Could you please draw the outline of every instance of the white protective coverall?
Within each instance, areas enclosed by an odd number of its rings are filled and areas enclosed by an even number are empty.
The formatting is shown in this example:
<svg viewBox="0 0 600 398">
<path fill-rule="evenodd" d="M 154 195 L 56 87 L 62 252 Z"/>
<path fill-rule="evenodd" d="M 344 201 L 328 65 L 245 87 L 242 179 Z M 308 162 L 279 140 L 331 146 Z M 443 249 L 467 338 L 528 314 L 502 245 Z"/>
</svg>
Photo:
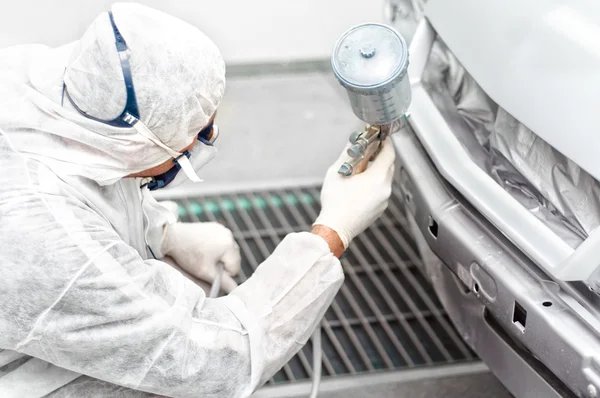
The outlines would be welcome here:
<svg viewBox="0 0 600 398">
<path fill-rule="evenodd" d="M 108 120 L 121 114 L 127 95 L 107 13 L 99 15 L 80 41 L 55 49 L 34 45 L 0 50 L 0 310 L 0 395 L 4 397 L 73 396 L 144 396 L 148 393 L 180 397 L 247 397 L 287 362 L 306 342 L 342 284 L 344 272 L 323 238 L 307 233 L 289 234 L 249 280 L 225 297 L 208 300 L 201 289 L 165 263 L 152 258 L 160 258 L 165 225 L 174 222 L 173 215 L 154 200 L 138 178 L 122 178 L 157 165 L 171 158 L 164 150 L 130 128 L 116 128 L 87 118 L 63 104 L 63 78 L 76 105 L 92 116 Z M 130 60 L 141 120 L 165 145 L 178 150 L 189 145 L 216 110 L 224 92 L 224 63 L 215 45 L 195 27 L 147 7 L 129 3 L 112 5 L 114 19 L 130 49 Z M 360 183 L 349 206 L 364 206 L 367 200 L 378 202 L 368 217 L 350 217 L 336 209 L 321 221 L 339 232 L 345 244 L 385 210 L 391 182 L 393 155 L 387 148 L 387 172 L 380 178 L 353 179 Z M 330 208 L 339 208 L 340 198 L 329 193 Z"/>
</svg>

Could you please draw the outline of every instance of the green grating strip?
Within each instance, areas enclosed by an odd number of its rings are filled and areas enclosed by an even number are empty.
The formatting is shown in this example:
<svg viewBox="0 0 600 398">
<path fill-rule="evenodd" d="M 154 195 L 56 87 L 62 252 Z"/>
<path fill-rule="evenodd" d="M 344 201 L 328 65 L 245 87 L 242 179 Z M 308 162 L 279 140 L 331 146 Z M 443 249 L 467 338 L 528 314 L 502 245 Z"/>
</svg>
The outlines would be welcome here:
<svg viewBox="0 0 600 398">
<path fill-rule="evenodd" d="M 267 202 L 263 198 L 257 197 L 259 198 L 254 198 L 254 200 L 252 202 L 254 206 L 255 207 L 259 209 L 263 209 L 267 206 Z"/>
<path fill-rule="evenodd" d="M 312 205 L 316 200 L 310 193 L 305 193 L 298 197 L 293 194 L 286 194 L 283 200 L 277 196 L 269 196 L 265 198 L 259 197 L 250 200 L 243 198 L 237 200 L 228 199 L 224 199 L 220 201 L 205 201 L 204 205 L 193 199 L 189 199 L 190 204 L 186 207 L 182 204 L 178 202 L 178 211 L 180 218 L 184 218 L 188 216 L 188 211 L 198 216 L 202 215 L 205 212 L 216 214 L 223 210 L 231 212 L 238 209 L 247 210 L 255 208 L 260 209 L 264 209 L 270 206 L 281 207 L 285 204 L 297 206 L 301 203 Z"/>
<path fill-rule="evenodd" d="M 234 201 L 230 200 L 231 199 L 227 199 L 222 201 L 221 200 L 220 207 L 223 209 L 229 211 L 231 211 L 235 209 L 235 205 Z"/>
</svg>

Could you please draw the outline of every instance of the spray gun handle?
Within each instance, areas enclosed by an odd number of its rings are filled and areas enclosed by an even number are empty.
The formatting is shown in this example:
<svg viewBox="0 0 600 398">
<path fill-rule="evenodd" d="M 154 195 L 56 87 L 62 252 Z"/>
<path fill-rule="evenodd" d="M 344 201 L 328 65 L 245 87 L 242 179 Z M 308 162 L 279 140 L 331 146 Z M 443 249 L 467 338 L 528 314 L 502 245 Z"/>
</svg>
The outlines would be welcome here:
<svg viewBox="0 0 600 398">
<path fill-rule="evenodd" d="M 380 151 L 382 142 L 390 135 L 402 129 L 407 125 L 410 114 L 406 113 L 402 118 L 396 120 L 391 123 L 379 126 L 375 126 L 367 125 L 362 132 L 354 132 L 350 137 L 350 142 L 352 145 L 347 151 L 349 159 L 345 161 L 339 169 L 338 173 L 347 177 L 363 172 L 367 167 L 369 162 L 375 158 Z"/>
<path fill-rule="evenodd" d="M 338 171 L 339 174 L 349 177 L 350 176 L 361 173 L 367 168 L 368 164 L 377 154 L 381 144 L 381 129 L 377 126 L 367 126 L 363 132 L 356 132 L 351 135 L 350 140 L 352 145 L 348 150 L 348 159 L 342 165 Z"/>
<path fill-rule="evenodd" d="M 364 157 L 362 159 L 354 168 L 353 175 L 363 173 L 361 172 L 365 171 L 370 161 L 374 160 L 378 153 L 382 143 L 379 138 L 368 144 L 367 148 L 366 148 Z"/>
</svg>

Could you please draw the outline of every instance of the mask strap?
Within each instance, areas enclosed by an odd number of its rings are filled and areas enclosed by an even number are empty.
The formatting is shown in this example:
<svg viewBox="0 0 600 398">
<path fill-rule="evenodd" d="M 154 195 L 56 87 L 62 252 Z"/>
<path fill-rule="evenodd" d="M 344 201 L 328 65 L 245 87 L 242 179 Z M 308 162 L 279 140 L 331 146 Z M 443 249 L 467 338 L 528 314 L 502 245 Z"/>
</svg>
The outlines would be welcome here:
<svg viewBox="0 0 600 398">
<path fill-rule="evenodd" d="M 115 38 L 115 43 L 120 60 L 122 70 L 127 93 L 127 100 L 125 109 L 123 113 L 120 117 L 123 121 L 135 128 L 137 132 L 157 145 L 166 150 L 169 154 L 180 166 L 190 180 L 194 182 L 198 182 L 202 181 L 195 172 L 187 156 L 166 146 L 152 131 L 139 121 L 139 113 L 132 79 L 132 75 L 127 53 L 128 47 L 124 39 L 115 23 L 112 12 L 109 12 L 109 18 Z"/>
<path fill-rule="evenodd" d="M 124 118 L 126 114 L 130 114 L 139 119 L 139 112 L 132 77 L 131 66 L 129 62 L 128 47 L 126 42 L 115 23 L 112 12 L 109 11 L 109 18 L 115 38 L 115 44 L 119 57 L 127 95 L 126 104 L 124 111 L 119 118 Z"/>
<path fill-rule="evenodd" d="M 194 170 L 192 165 L 188 157 L 183 154 L 180 157 L 175 159 L 188 178 L 193 182 L 202 182 L 203 180 L 199 178 Z"/>
<path fill-rule="evenodd" d="M 189 179 L 194 182 L 200 182 L 202 181 L 195 172 L 188 157 L 183 154 L 172 149 L 163 143 L 156 135 L 134 116 L 127 114 L 123 119 L 128 123 L 140 134 L 158 146 L 166 150 L 169 154 L 179 165 Z"/>
<path fill-rule="evenodd" d="M 124 39 L 116 25 L 114 19 L 112 12 L 108 13 L 115 38 L 115 44 L 121 67 L 126 90 L 126 102 L 125 107 L 121 114 L 116 118 L 112 120 L 104 120 L 91 116 L 77 106 L 77 104 L 72 99 L 63 77 L 63 96 L 61 99 L 61 106 L 65 95 L 75 109 L 85 117 L 95 121 L 117 127 L 126 128 L 131 126 L 126 119 L 129 114 L 137 119 L 140 117 L 134 87 L 130 62 L 129 64 L 128 47 Z"/>
</svg>

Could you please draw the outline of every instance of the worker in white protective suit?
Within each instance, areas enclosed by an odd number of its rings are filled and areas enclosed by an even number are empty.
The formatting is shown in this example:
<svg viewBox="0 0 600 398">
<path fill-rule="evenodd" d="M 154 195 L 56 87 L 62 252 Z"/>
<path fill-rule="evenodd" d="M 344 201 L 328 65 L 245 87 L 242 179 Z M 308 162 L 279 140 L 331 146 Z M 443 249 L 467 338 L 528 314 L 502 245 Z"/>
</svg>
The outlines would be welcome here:
<svg viewBox="0 0 600 398">
<path fill-rule="evenodd" d="M 56 49 L 35 45 L 0 49 L 0 320 L 0 397 L 130 397 L 141 396 L 202 397 L 247 397 L 275 373 L 305 344 L 345 279 L 338 259 L 351 240 L 383 213 L 391 192 L 394 152 L 389 141 L 366 172 L 346 180 L 336 173 L 338 162 L 327 172 L 322 192 L 322 211 L 312 231 L 289 234 L 248 280 L 237 288 L 232 278 L 240 268 L 240 252 L 229 229 L 213 223 L 178 223 L 171 211 L 156 202 L 149 191 L 188 180 L 199 181 L 198 172 L 215 154 L 215 116 L 225 88 L 225 65 L 216 45 L 196 28 L 166 14 L 133 3 L 117 4 L 97 18 L 79 41 Z M 210 282 L 216 275 L 216 263 L 223 262 L 225 271 L 223 286 L 229 295 L 212 300 L 195 284 L 160 258 L 170 256 L 185 273 Z"/>
</svg>

